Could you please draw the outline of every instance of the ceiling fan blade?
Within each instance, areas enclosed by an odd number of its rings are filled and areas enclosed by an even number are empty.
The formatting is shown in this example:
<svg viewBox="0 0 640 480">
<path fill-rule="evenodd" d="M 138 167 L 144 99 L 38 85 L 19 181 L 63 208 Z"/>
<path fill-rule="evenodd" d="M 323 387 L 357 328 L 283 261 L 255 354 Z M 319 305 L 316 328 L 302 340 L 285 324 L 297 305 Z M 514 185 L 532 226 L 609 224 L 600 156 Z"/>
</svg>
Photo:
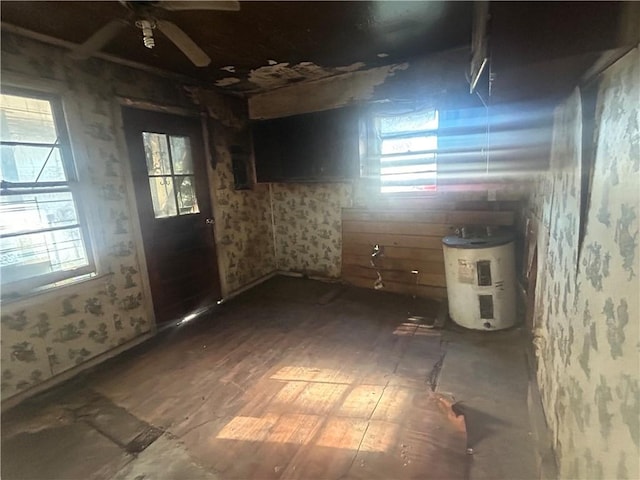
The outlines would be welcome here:
<svg viewBox="0 0 640 480">
<path fill-rule="evenodd" d="M 157 28 L 165 35 L 190 59 L 192 63 L 198 67 L 204 67 L 210 64 L 211 60 L 209 56 L 181 29 L 173 23 L 165 20 L 157 21 Z"/>
<path fill-rule="evenodd" d="M 197 1 L 199 0 L 192 1 L 184 0 L 186 1 L 176 0 L 163 0 L 157 5 L 160 7 L 170 11 L 187 10 L 208 10 L 231 11 L 236 11 L 240 10 L 240 3 L 236 0 L 207 0 Z"/>
<path fill-rule="evenodd" d="M 122 19 L 114 19 L 102 27 L 98 30 L 82 44 L 72 50 L 69 55 L 73 58 L 80 60 L 88 58 L 94 53 L 100 50 L 126 26 L 127 26 L 127 22 Z"/>
</svg>

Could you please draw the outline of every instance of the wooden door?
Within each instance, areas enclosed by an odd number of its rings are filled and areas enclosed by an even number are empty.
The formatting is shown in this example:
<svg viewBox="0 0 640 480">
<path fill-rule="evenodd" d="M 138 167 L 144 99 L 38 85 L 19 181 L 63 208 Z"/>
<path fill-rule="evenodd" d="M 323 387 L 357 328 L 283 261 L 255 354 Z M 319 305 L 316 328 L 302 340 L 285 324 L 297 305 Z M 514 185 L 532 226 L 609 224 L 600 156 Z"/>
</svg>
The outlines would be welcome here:
<svg viewBox="0 0 640 480">
<path fill-rule="evenodd" d="M 148 269 L 156 322 L 163 323 L 178 320 L 203 308 L 221 298 L 211 207 L 200 119 L 127 108 L 123 108 L 123 118 Z"/>
</svg>

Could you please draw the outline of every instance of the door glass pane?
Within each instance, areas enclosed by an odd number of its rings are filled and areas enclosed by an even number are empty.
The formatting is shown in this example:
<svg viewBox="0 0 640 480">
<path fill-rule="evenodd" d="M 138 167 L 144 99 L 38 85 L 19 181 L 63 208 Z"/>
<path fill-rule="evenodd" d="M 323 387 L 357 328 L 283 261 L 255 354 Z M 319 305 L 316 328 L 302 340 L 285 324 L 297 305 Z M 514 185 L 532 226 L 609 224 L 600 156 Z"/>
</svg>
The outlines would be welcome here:
<svg viewBox="0 0 640 480">
<path fill-rule="evenodd" d="M 188 137 L 171 136 L 170 139 L 171 149 L 174 171 L 175 174 L 193 174 L 193 165 L 189 140 Z"/>
<path fill-rule="evenodd" d="M 199 213 L 199 210 L 196 196 L 194 180 L 194 176 L 186 176 L 182 177 L 175 177 L 175 181 L 178 191 L 179 214 L 181 215 L 195 213 Z"/>
<path fill-rule="evenodd" d="M 161 177 L 150 177 L 149 180 L 154 212 L 156 218 L 163 218 L 177 215 L 177 210 L 174 192 L 174 186 L 172 176 L 163 176 Z"/>
<path fill-rule="evenodd" d="M 169 150 L 167 140 L 167 136 L 163 134 L 152 133 L 148 132 L 142 132 L 148 175 L 170 175 L 171 173 Z"/>
</svg>

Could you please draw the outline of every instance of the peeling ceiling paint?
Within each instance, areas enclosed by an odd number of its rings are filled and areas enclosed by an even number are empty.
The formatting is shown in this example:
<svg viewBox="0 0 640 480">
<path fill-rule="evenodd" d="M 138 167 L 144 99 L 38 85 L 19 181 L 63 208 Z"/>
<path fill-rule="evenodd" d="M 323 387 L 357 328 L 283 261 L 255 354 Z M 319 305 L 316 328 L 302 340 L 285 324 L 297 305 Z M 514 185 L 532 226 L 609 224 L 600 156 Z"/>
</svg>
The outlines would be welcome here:
<svg viewBox="0 0 640 480">
<path fill-rule="evenodd" d="M 391 77 L 395 76 L 397 72 L 410 69 L 410 63 L 405 63 L 349 72 L 343 72 L 337 75 L 325 76 L 314 82 L 305 82 L 295 83 L 276 90 L 267 90 L 255 94 L 249 97 L 249 113 L 251 119 L 261 119 L 276 118 L 290 115 L 306 113 L 340 107 L 372 98 L 374 94 L 376 87 L 384 83 Z"/>
<path fill-rule="evenodd" d="M 236 77 L 226 77 L 217 81 L 216 80 L 215 85 L 219 87 L 224 87 L 233 85 L 241 82 L 242 80 Z"/>
<path fill-rule="evenodd" d="M 274 65 L 270 59 L 269 64 L 250 71 L 247 80 L 257 87 L 256 90 L 267 90 L 305 81 L 311 81 L 360 70 L 366 66 L 363 62 L 357 62 L 350 65 L 338 67 L 322 67 L 312 62 L 304 61 L 292 66 L 288 62 L 276 63 Z"/>
</svg>

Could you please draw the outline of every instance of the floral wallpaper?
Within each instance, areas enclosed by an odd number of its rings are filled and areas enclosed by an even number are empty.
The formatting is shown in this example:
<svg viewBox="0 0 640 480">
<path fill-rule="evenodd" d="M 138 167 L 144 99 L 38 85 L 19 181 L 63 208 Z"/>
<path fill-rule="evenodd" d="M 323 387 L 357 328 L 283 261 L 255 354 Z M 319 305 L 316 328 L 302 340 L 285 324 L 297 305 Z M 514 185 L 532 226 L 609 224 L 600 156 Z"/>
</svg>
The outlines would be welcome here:
<svg viewBox="0 0 640 480">
<path fill-rule="evenodd" d="M 218 260 L 220 266 L 223 297 L 275 271 L 276 267 L 274 247 L 273 225 L 269 189 L 269 184 L 255 184 L 255 178 L 251 178 L 252 186 L 250 190 L 235 190 L 231 151 L 234 145 L 246 152 L 251 152 L 251 142 L 246 104 L 238 99 L 222 97 L 212 92 L 199 90 L 195 93 L 198 102 L 206 105 L 210 116 L 213 120 L 214 155 L 216 163 L 216 170 L 210 169 L 210 183 L 212 190 L 214 214 L 216 221 L 215 230 Z M 251 165 L 246 165 L 251 172 Z"/>
<path fill-rule="evenodd" d="M 586 220 L 586 234 L 580 249 L 579 240 L 582 134 L 580 93 L 577 89 L 556 111 L 550 171 L 540 178 L 531 200 L 530 209 L 537 224 L 538 272 L 536 294 L 534 341 L 537 359 L 537 377 L 549 426 L 553 434 L 561 478 L 639 478 L 640 424 L 640 404 L 638 343 L 640 310 L 638 273 L 640 268 L 639 242 L 640 188 L 640 138 L 639 123 L 640 87 L 640 55 L 637 47 L 602 74 L 599 85 L 596 118 L 595 161 L 590 201 Z"/>
<path fill-rule="evenodd" d="M 323 277 L 339 277 L 341 269 L 342 239 L 341 214 L 343 208 L 352 206 L 352 186 L 347 183 L 330 183 L 328 184 L 272 184 L 272 196 L 277 266 L 279 270 L 296 272 Z"/>
<path fill-rule="evenodd" d="M 25 88 L 52 88 L 62 91 L 66 117 L 80 179 L 84 181 L 86 193 L 82 201 L 90 223 L 98 268 L 97 277 L 24 298 L 3 300 L 1 316 L 1 358 L 2 398 L 6 399 L 152 330 L 150 299 L 145 296 L 139 259 L 143 252 L 138 250 L 134 230 L 138 220 L 133 217 L 125 175 L 129 168 L 126 147 L 122 142 L 119 96 L 156 103 L 195 109 L 193 94 L 181 82 L 94 59 L 78 62 L 71 60 L 62 49 L 19 36 L 2 32 L 1 63 L 3 80 L 14 78 Z M 275 269 L 268 188 L 264 186 L 252 191 L 234 192 L 228 150 L 229 136 L 239 128 L 221 116 L 223 109 L 214 115 L 213 138 L 218 165 L 210 174 L 217 223 L 216 234 L 221 262 L 220 272 L 222 284 L 230 291 Z M 210 113 L 223 106 L 218 96 L 210 93 L 205 100 L 211 104 Z"/>
<path fill-rule="evenodd" d="M 216 149 L 219 159 L 212 185 L 214 192 L 214 210 L 216 221 L 216 234 L 217 252 L 222 271 L 223 297 L 238 290 L 244 286 L 269 274 L 276 270 L 273 241 L 273 234 L 268 185 L 256 185 L 252 191 L 234 190 L 234 181 L 227 146 L 216 143 Z"/>
</svg>

